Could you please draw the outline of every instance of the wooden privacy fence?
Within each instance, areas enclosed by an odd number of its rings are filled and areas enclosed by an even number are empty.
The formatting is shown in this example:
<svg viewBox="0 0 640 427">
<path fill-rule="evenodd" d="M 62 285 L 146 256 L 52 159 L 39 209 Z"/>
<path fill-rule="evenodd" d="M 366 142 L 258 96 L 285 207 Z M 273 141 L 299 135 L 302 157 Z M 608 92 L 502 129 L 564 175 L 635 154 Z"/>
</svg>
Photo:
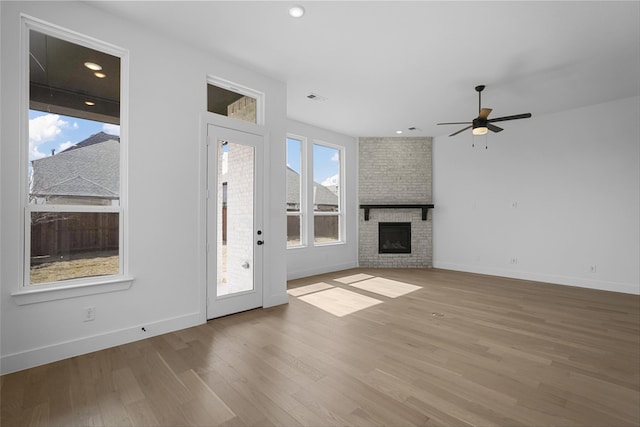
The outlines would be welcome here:
<svg viewBox="0 0 640 427">
<path fill-rule="evenodd" d="M 338 216 L 314 216 L 314 235 L 318 238 L 327 238 L 332 240 L 338 238 Z M 287 216 L 287 236 L 289 240 L 293 240 L 300 239 L 300 217 L 296 216 Z"/>
<path fill-rule="evenodd" d="M 115 250 L 119 248 L 119 213 L 73 212 L 33 212 L 31 218 L 31 256 L 53 256 L 77 252 Z"/>
</svg>

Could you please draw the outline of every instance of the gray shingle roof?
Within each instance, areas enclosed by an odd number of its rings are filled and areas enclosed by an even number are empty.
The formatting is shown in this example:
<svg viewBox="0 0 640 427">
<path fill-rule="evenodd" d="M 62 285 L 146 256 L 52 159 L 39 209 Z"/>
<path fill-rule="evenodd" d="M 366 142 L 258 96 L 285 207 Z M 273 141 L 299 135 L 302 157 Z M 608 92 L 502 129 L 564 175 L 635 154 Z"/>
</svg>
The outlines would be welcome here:
<svg viewBox="0 0 640 427">
<path fill-rule="evenodd" d="M 110 140 L 114 140 L 118 141 L 120 140 L 119 136 L 108 134 L 104 132 L 99 132 L 94 134 L 82 141 L 77 143 L 66 149 L 60 153 L 66 152 L 80 148 L 88 147 L 88 146 L 96 144 Z"/>
<path fill-rule="evenodd" d="M 48 196 L 76 196 L 115 199 L 119 197 L 119 172 L 120 146 L 118 137 L 101 141 L 94 139 L 89 143 L 85 143 L 100 134 L 97 134 L 58 154 L 33 161 L 33 176 L 31 192 L 33 196 L 41 197 Z"/>
<path fill-rule="evenodd" d="M 300 198 L 300 175 L 289 167 L 287 165 L 286 177 L 287 183 L 286 181 L 287 197 L 286 195 L 287 204 L 292 204 L 296 205 L 299 204 Z"/>
<path fill-rule="evenodd" d="M 287 166 L 286 180 L 287 178 L 287 204 L 298 204 L 300 197 L 300 177 L 298 173 Z M 313 186 L 314 190 L 314 204 L 319 205 L 338 206 L 338 196 L 328 188 L 318 183 L 314 182 Z"/>
</svg>

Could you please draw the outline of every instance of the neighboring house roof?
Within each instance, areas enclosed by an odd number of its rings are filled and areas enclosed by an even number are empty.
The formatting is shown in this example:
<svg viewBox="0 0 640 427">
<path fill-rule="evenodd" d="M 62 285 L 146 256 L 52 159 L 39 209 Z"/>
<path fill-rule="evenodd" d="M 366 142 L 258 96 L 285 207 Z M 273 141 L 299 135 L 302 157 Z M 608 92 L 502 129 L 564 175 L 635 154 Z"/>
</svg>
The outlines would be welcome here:
<svg viewBox="0 0 640 427">
<path fill-rule="evenodd" d="M 287 172 L 286 176 L 287 182 L 287 204 L 297 205 L 300 200 L 300 175 L 289 167 L 287 167 Z M 326 187 L 318 183 L 314 182 L 313 184 L 314 192 L 314 205 L 321 205 L 338 206 L 338 195 Z"/>
<path fill-rule="evenodd" d="M 300 175 L 289 167 L 287 165 L 286 177 L 286 181 L 287 197 L 286 195 L 287 204 L 292 205 L 290 204 L 296 205 L 300 203 Z"/>
<path fill-rule="evenodd" d="M 33 161 L 33 176 L 31 192 L 34 197 L 63 196 L 88 197 L 114 199 L 119 197 L 119 180 L 120 146 L 118 137 L 105 134 L 101 132 L 81 142 L 58 154 Z M 107 135 L 111 139 L 104 139 Z"/>
<path fill-rule="evenodd" d="M 61 152 L 62 153 L 81 148 L 87 147 L 95 144 L 100 143 L 111 140 L 120 141 L 119 136 L 113 135 L 108 134 L 104 132 L 99 132 L 72 146 L 66 149 Z"/>
<path fill-rule="evenodd" d="M 314 182 L 314 198 L 313 196 L 314 204 L 317 205 L 338 206 L 338 196 L 330 190 L 324 186 L 318 183 Z"/>
</svg>

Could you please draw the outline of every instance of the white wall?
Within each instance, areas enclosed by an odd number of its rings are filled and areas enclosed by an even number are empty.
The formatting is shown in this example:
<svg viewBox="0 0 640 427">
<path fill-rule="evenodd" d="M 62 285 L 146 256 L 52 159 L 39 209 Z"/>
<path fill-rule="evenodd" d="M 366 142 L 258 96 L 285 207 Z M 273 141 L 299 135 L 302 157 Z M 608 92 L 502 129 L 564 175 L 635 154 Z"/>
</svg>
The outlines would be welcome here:
<svg viewBox="0 0 640 427">
<path fill-rule="evenodd" d="M 283 84 L 152 33 L 79 2 L 3 2 L 1 6 L 2 77 L 1 182 L 1 342 L 2 360 L 1 371 L 5 373 L 205 322 L 203 185 L 202 132 L 201 114 L 206 111 L 206 75 L 211 74 L 263 92 L 266 100 L 266 124 L 269 131 L 265 185 L 270 190 L 266 194 L 265 236 L 269 237 L 269 251 L 265 251 L 264 301 L 267 306 L 286 302 L 285 197 L 285 171 L 283 167 L 268 167 L 283 164 L 285 156 L 286 110 L 286 88 Z M 19 172 L 19 65 L 20 12 L 130 50 L 130 79 L 129 224 L 131 273 L 135 279 L 129 290 L 19 306 L 10 294 L 21 287 L 22 256 L 20 252 L 22 227 L 18 182 Z M 96 321 L 82 323 L 82 308 L 95 305 Z M 148 333 L 140 332 L 143 325 Z"/>
<path fill-rule="evenodd" d="M 471 148 L 472 136 L 438 137 L 434 143 L 434 267 L 489 274 L 629 293 L 640 294 L 640 122 L 640 97 L 633 97 L 612 102 L 545 116 L 534 116 L 527 120 L 505 122 L 503 133 L 489 135 L 486 150 L 483 137 L 476 138 L 476 148 Z M 511 258 L 517 258 L 517 264 L 511 264 Z"/>
<path fill-rule="evenodd" d="M 311 245 L 304 247 L 287 249 L 287 278 L 291 279 L 357 267 L 358 261 L 358 212 L 357 179 L 358 175 L 357 142 L 355 138 L 333 132 L 289 119 L 287 127 L 288 133 L 306 137 L 310 152 L 314 142 L 324 142 L 345 147 L 345 198 L 344 209 L 346 224 L 346 239 L 344 243 L 318 246 Z M 286 160 L 282 159 L 282 166 Z"/>
</svg>

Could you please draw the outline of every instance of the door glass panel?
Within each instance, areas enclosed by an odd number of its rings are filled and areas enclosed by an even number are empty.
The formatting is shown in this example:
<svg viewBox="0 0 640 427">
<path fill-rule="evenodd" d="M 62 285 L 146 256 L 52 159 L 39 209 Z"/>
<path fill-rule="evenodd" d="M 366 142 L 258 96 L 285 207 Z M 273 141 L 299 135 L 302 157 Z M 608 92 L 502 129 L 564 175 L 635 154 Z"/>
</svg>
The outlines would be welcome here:
<svg viewBox="0 0 640 427">
<path fill-rule="evenodd" d="M 254 243 L 256 235 L 254 228 L 254 181 L 255 151 L 254 147 L 240 144 L 229 141 L 218 140 L 217 145 L 219 166 L 218 171 L 218 199 L 217 295 L 221 296 L 250 291 L 254 290 Z"/>
</svg>

